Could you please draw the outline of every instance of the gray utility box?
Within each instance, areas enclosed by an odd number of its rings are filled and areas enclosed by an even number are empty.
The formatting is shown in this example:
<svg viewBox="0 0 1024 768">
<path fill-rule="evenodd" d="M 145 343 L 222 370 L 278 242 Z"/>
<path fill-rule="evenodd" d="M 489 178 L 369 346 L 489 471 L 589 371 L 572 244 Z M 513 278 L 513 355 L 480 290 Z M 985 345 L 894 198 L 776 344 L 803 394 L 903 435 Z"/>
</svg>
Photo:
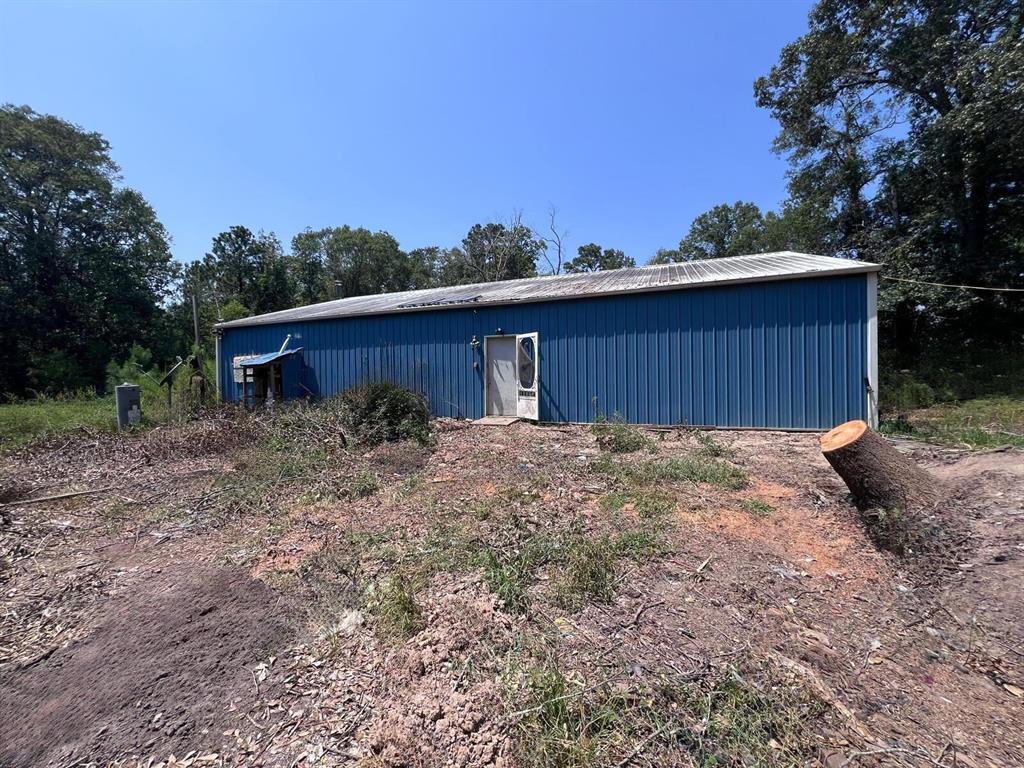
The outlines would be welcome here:
<svg viewBox="0 0 1024 768">
<path fill-rule="evenodd" d="M 138 424 L 141 420 L 142 413 L 141 408 L 141 395 L 139 386 L 127 383 L 115 387 L 115 395 L 117 410 L 117 418 L 119 430 L 128 426 Z"/>
</svg>

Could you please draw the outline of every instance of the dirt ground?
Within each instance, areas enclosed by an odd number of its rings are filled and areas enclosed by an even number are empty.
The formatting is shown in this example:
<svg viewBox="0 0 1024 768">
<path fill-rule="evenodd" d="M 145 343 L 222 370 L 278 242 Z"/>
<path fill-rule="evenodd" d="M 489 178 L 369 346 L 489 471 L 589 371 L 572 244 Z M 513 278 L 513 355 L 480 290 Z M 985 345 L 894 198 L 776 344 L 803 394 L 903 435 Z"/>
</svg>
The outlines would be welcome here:
<svg viewBox="0 0 1024 768">
<path fill-rule="evenodd" d="M 650 722 L 566 736 L 591 757 L 565 765 L 712 765 L 701 738 L 722 723 L 656 710 L 654 691 L 720 675 L 746 676 L 766 667 L 818 701 L 799 760 L 771 764 L 987 766 L 1024 765 L 1024 454 L 1013 449 L 973 454 L 909 443 L 899 444 L 943 483 L 943 501 L 936 513 L 949 533 L 941 552 L 904 559 L 878 551 L 811 434 L 718 432 L 713 435 L 726 461 L 746 472 L 744 487 L 662 477 L 635 487 L 601 463 L 609 459 L 587 427 L 514 425 L 501 429 L 445 420 L 437 425 L 435 447 L 390 443 L 363 454 L 349 453 L 309 435 L 284 446 L 225 417 L 121 437 L 84 435 L 0 458 L 0 765 L 519 765 L 556 763 L 536 746 L 552 700 L 630 701 Z M 495 592 L 520 558 L 492 569 L 478 552 L 522 552 L 530 541 L 600 541 L 643 529 L 650 499 L 667 505 L 655 546 L 616 560 L 609 593 L 574 602 L 557 597 L 565 565 L 529 565 L 523 595 Z M 622 468 L 695 456 L 702 446 L 689 430 L 650 430 L 653 449 L 611 457 Z M 540 702 L 527 696 L 539 664 L 557 670 L 568 692 Z M 397 573 L 410 580 L 400 630 L 382 607 Z M 761 764 L 758 753 L 738 754 L 716 763 Z M 295 466 L 319 466 L 315 477 Z"/>
</svg>

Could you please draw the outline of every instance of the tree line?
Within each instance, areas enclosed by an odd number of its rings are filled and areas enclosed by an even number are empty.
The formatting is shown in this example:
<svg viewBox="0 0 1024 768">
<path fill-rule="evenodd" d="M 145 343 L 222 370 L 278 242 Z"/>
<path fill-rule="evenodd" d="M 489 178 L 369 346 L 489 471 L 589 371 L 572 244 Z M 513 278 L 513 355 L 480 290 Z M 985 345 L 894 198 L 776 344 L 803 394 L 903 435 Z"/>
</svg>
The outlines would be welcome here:
<svg viewBox="0 0 1024 768">
<path fill-rule="evenodd" d="M 884 263 L 879 302 L 884 363 L 901 368 L 972 367 L 1020 378 L 1024 322 L 1021 294 L 945 287 L 1016 288 L 1024 286 L 1024 37 L 1021 5 L 1010 0 L 821 0 L 810 13 L 807 32 L 784 48 L 776 65 L 754 84 L 754 102 L 771 113 L 781 127 L 773 148 L 789 160 L 788 194 L 778 210 L 763 211 L 750 201 L 725 202 L 696 217 L 676 247 L 660 249 L 650 261 L 664 263 L 779 250 L 795 250 Z M 173 260 L 167 233 L 140 192 L 123 186 L 105 138 L 56 117 L 9 105 L 0 109 L 0 397 L 104 387 L 107 364 L 127 358 L 134 344 L 147 348 L 158 365 L 187 353 L 193 344 L 192 297 L 197 297 L 203 346 L 209 346 L 214 322 L 349 296 L 536 276 L 540 272 L 581 272 L 635 266 L 633 257 L 593 242 L 569 255 L 552 209 L 546 230 L 530 227 L 517 214 L 505 221 L 474 224 L 458 245 L 403 249 L 391 234 L 347 225 L 300 232 L 286 245 L 274 234 L 235 225 L 216 235 L 203 259 L 186 264 Z"/>
</svg>

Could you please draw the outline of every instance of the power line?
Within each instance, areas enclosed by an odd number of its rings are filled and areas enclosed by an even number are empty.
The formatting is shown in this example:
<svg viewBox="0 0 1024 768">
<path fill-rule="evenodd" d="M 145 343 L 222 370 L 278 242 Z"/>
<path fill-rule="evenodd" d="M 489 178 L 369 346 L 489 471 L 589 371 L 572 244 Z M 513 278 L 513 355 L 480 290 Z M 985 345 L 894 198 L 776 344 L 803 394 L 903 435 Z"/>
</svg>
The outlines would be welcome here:
<svg viewBox="0 0 1024 768">
<path fill-rule="evenodd" d="M 1024 292 L 1024 288 L 1000 288 L 976 286 L 947 284 L 917 280 L 906 278 L 887 276 L 880 276 L 885 280 L 891 280 L 930 286 L 937 287 L 996 292 Z"/>
</svg>

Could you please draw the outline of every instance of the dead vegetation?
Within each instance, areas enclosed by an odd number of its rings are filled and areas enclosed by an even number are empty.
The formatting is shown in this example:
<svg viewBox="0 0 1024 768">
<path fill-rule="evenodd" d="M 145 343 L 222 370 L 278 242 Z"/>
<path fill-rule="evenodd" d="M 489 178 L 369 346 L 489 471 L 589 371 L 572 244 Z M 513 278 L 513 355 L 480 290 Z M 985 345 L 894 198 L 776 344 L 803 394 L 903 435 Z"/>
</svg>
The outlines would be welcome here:
<svg viewBox="0 0 1024 768">
<path fill-rule="evenodd" d="M 175 755 L 183 764 L 604 766 L 857 765 L 985 766 L 1020 763 L 1021 657 L 1021 464 L 1019 454 L 993 453 L 986 460 L 920 449 L 916 458 L 950 482 L 945 512 L 968 521 L 964 540 L 927 560 L 900 561 L 877 550 L 812 436 L 646 431 L 627 426 L 486 429 L 452 421 L 438 423 L 429 445 L 407 440 L 357 448 L 339 410 L 299 406 L 251 416 L 227 412 L 202 422 L 127 436 L 89 436 L 27 448 L 1 459 L 6 502 L 2 540 L 4 603 L 0 647 L 0 699 L 20 712 L 0 717 L 4 764 L 143 763 Z M 48 690 L 82 686 L 74 667 L 121 683 L 133 664 L 145 664 L 163 684 L 142 709 L 125 708 L 115 726 L 95 736 L 117 696 L 82 706 L 60 731 L 38 709 Z M 195 582 L 232 584 L 237 600 L 193 599 L 201 619 L 160 608 Z M 197 648 L 216 642 L 226 677 L 164 647 L 192 636 Z M 216 678 L 223 694 L 196 708 L 196 693 Z M 898 521 L 886 519 L 886 536 L 899 537 Z M 81 492 L 42 503 L 25 500 Z"/>
</svg>

